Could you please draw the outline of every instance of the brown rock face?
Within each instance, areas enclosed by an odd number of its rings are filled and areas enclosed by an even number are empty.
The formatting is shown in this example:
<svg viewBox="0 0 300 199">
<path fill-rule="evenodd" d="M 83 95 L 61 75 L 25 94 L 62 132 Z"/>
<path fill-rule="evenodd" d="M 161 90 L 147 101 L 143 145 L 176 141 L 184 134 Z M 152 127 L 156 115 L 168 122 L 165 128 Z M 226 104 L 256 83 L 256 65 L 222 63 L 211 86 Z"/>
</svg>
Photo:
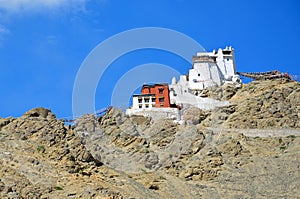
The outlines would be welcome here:
<svg viewBox="0 0 300 199">
<path fill-rule="evenodd" d="M 85 146 L 81 144 L 80 138 L 71 130 L 67 130 L 62 122 L 57 120 L 55 116 L 50 110 L 38 108 L 29 111 L 19 118 L 15 119 L 10 119 L 9 122 L 5 122 L 1 130 L 1 152 L 0 150 L 2 168 L 0 169 L 1 183 L 3 187 L 1 194 L 1 198 L 33 198 L 48 197 L 50 193 L 57 189 L 57 182 L 61 178 L 57 176 L 57 172 L 67 173 L 89 173 L 85 170 L 92 166 L 96 167 L 100 162 L 93 158 Z"/>
<path fill-rule="evenodd" d="M 22 116 L 25 117 L 36 117 L 47 118 L 49 114 L 50 117 L 55 117 L 49 109 L 46 109 L 41 107 L 39 108 L 35 108 L 27 112 Z"/>
<path fill-rule="evenodd" d="M 225 125 L 229 127 L 240 128 L 300 128 L 299 118 L 300 106 L 300 84 L 297 82 L 283 82 L 280 80 L 272 80 L 260 82 L 253 82 L 245 86 L 238 92 L 236 96 L 231 99 L 231 102 L 237 105 L 236 112 L 229 117 Z"/>
<path fill-rule="evenodd" d="M 240 89 L 236 93 L 230 100 L 231 106 L 212 111 L 211 116 L 206 119 L 202 125 L 215 127 L 220 126 L 227 128 L 247 129 L 277 128 L 300 128 L 300 113 L 300 82 L 288 81 L 280 79 L 274 79 L 276 80 L 255 81 L 245 85 Z"/>
<path fill-rule="evenodd" d="M 183 119 L 186 123 L 195 125 L 198 124 L 206 118 L 208 114 L 202 110 L 198 108 L 194 107 L 190 107 L 192 108 L 189 108 L 184 112 Z"/>
<path fill-rule="evenodd" d="M 253 82 L 237 90 L 231 91 L 228 85 L 219 99 L 229 99 L 232 105 L 205 112 L 196 108 L 186 110 L 184 117 L 188 124 L 180 125 L 170 120 L 153 121 L 149 118 L 138 116 L 128 117 L 121 110 L 112 109 L 100 119 L 90 114 L 80 117 L 72 128 L 66 127 L 49 109 L 37 108 L 29 111 L 19 118 L 0 118 L 0 198 L 266 198 L 296 198 L 300 195 L 299 168 L 300 157 L 299 102 L 299 82 L 268 81 Z M 206 95 L 213 95 L 213 89 L 208 91 Z"/>
</svg>

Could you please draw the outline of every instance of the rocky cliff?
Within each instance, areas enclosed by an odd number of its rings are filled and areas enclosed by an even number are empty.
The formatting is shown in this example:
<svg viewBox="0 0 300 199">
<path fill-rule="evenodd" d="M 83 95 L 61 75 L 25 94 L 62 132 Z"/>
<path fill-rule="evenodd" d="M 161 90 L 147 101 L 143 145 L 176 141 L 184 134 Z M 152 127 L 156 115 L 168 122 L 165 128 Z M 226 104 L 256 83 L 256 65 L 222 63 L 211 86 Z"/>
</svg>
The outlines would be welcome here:
<svg viewBox="0 0 300 199">
<path fill-rule="evenodd" d="M 253 82 L 237 89 L 228 85 L 221 88 L 212 88 L 202 93 L 207 96 L 230 101 L 230 105 L 210 111 L 204 111 L 194 108 L 186 109 L 184 117 L 186 124 L 180 125 L 170 120 L 154 121 L 150 118 L 139 116 L 128 117 L 119 109 L 111 109 L 104 117 L 97 118 L 93 115 L 85 115 L 77 120 L 75 126 L 65 126 L 63 122 L 59 121 L 51 111 L 43 108 L 32 109 L 19 118 L 0 118 L 0 198 L 7 198 L 297 198 L 300 194 L 300 151 L 300 83 L 278 79 Z"/>
</svg>

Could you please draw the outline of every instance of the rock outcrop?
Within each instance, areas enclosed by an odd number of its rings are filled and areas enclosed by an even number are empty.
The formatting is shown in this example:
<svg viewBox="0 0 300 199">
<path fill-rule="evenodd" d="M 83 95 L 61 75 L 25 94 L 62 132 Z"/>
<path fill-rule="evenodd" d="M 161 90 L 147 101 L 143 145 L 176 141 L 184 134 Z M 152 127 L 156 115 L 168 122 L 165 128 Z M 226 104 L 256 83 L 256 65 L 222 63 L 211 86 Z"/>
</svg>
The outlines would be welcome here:
<svg viewBox="0 0 300 199">
<path fill-rule="evenodd" d="M 282 80 L 267 80 L 269 81 L 253 82 L 237 89 L 228 85 L 222 94 L 215 94 L 211 88 L 206 94 L 210 96 L 214 95 L 222 99 L 230 100 L 231 105 L 206 112 L 196 108 L 186 109 L 184 116 L 185 124 L 180 125 L 168 119 L 153 121 L 150 117 L 134 116 L 128 117 L 120 110 L 113 108 L 101 118 L 88 114 L 76 120 L 75 126 L 65 126 L 63 122 L 58 120 L 49 109 L 37 108 L 29 111 L 19 118 L 0 118 L 0 198 L 297 198 L 300 194 L 299 187 L 300 148 L 299 111 L 300 87 L 298 82 L 282 82 Z"/>
<path fill-rule="evenodd" d="M 204 111 L 196 107 L 191 107 L 186 110 L 185 111 L 183 116 L 183 120 L 186 122 L 184 123 L 196 125 L 203 121 L 208 115 L 209 114 Z"/>
<path fill-rule="evenodd" d="M 207 126 L 243 129 L 253 129 L 260 128 L 258 129 L 294 128 L 300 128 L 300 86 L 300 82 L 288 81 L 284 79 L 273 79 L 275 80 L 255 81 L 248 84 L 244 84 L 229 100 L 231 104 L 229 107 L 220 108 L 212 111 L 210 115 L 202 124 Z"/>
<path fill-rule="evenodd" d="M 269 80 L 261 82 L 251 82 L 250 84 L 244 85 L 230 101 L 237 106 L 233 115 L 230 115 L 224 125 L 231 128 L 300 128 L 300 119 L 299 121 L 300 113 L 300 85 L 298 82 L 282 80 L 281 78 L 276 80 Z"/>
</svg>

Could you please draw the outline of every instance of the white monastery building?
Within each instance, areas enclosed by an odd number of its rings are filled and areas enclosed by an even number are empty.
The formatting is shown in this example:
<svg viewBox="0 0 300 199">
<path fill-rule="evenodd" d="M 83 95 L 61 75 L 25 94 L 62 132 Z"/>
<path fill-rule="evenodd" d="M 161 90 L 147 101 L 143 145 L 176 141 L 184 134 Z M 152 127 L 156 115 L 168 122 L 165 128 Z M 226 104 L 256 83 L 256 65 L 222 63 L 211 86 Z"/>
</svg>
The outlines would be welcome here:
<svg viewBox="0 0 300 199">
<path fill-rule="evenodd" d="M 131 108 L 127 109 L 126 113 L 130 115 L 137 114 L 151 116 L 156 115 L 159 111 L 161 116 L 164 111 L 170 117 L 176 118 L 180 121 L 180 109 L 192 106 L 206 110 L 228 105 L 229 101 L 221 101 L 205 97 L 201 97 L 201 91 L 204 89 L 215 86 L 220 86 L 224 84 L 235 84 L 240 87 L 241 81 L 239 75 L 236 74 L 236 67 L 234 54 L 234 50 L 231 46 L 224 49 L 213 50 L 212 52 L 198 52 L 196 56 L 193 56 L 193 64 L 187 75 L 180 75 L 178 82 L 175 77 L 173 77 L 170 85 L 164 84 L 158 84 L 151 86 L 152 90 L 145 90 L 150 86 L 145 84 L 142 90 L 142 94 L 133 96 L 133 104 Z M 159 90 L 162 85 L 164 86 L 165 92 L 163 96 L 160 96 Z M 170 112 L 176 115 L 170 115 Z M 161 101 L 162 97 L 164 101 Z M 156 99 L 156 105 L 155 102 L 155 97 Z"/>
</svg>

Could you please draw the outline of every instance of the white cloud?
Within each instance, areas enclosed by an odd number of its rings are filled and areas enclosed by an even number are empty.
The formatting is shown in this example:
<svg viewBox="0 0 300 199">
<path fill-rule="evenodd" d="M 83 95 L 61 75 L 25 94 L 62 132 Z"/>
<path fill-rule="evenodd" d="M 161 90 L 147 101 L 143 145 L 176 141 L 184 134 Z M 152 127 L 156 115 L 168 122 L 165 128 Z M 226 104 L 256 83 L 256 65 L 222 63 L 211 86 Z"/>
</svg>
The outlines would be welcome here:
<svg viewBox="0 0 300 199">
<path fill-rule="evenodd" d="M 0 24 L 0 35 L 7 34 L 9 33 L 9 30 Z"/>
<path fill-rule="evenodd" d="M 0 46 L 2 46 L 3 38 L 5 35 L 10 33 L 10 32 L 7 28 L 0 24 Z"/>
<path fill-rule="evenodd" d="M 40 11 L 42 12 L 46 10 L 51 10 L 61 8 L 82 9 L 85 5 L 88 0 L 0 0 L 0 10 L 10 13 L 18 13 L 24 11 Z"/>
</svg>

